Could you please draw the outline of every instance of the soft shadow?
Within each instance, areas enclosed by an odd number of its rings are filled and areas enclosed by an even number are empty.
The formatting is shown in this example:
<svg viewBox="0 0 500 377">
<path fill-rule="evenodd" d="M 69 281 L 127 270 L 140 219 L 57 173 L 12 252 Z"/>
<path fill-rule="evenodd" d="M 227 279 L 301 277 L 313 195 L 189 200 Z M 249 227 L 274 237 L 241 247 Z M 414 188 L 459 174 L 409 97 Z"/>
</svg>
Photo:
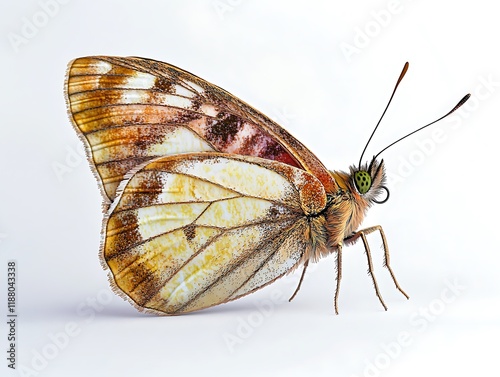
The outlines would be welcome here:
<svg viewBox="0 0 500 377">
<path fill-rule="evenodd" d="M 101 312 L 96 314 L 97 317 L 110 317 L 133 318 L 153 318 L 176 317 L 207 316 L 231 314 L 239 314 L 237 313 L 247 314 L 253 311 L 257 310 L 254 302 L 232 302 L 205 309 L 198 311 L 176 315 L 165 315 L 141 312 L 136 309 L 131 305 L 125 302 L 124 305 L 109 305 Z"/>
<path fill-rule="evenodd" d="M 146 313 L 142 313 L 137 310 L 131 305 L 125 302 L 123 304 L 119 303 L 113 303 L 108 305 L 100 312 L 96 312 L 96 317 L 103 317 L 124 318 L 137 318 L 150 317 L 154 317 L 154 315 Z"/>
</svg>

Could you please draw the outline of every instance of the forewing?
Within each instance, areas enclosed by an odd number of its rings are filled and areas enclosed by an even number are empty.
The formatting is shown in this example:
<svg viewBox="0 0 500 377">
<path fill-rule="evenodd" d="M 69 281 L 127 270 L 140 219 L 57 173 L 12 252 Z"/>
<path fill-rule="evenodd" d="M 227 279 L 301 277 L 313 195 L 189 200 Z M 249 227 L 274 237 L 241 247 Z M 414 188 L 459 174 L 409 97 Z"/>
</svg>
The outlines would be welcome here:
<svg viewBox="0 0 500 377">
<path fill-rule="evenodd" d="M 104 239 L 102 250 L 103 261 L 110 270 L 112 283 L 139 308 L 169 314 L 178 314 L 201 309 L 236 299 L 268 284 L 294 268 L 312 243 L 306 237 L 309 224 L 308 217 L 319 213 L 326 206 L 326 195 L 323 185 L 311 174 L 283 163 L 257 158 L 214 153 L 199 153 L 158 158 L 141 167 L 124 185 L 123 189 L 107 215 L 103 231 Z"/>
<path fill-rule="evenodd" d="M 306 170 L 317 177 L 328 191 L 334 192 L 337 186 L 325 167 L 310 151 L 280 126 L 259 112 L 222 89 L 200 78 L 169 64 L 141 58 L 102 57 L 78 58 L 69 64 L 66 85 L 66 95 L 71 120 L 87 146 L 87 154 L 96 175 L 106 202 L 111 203 L 116 195 L 116 189 L 128 172 L 156 157 L 181 153 L 213 151 L 259 157 L 277 161 Z"/>
</svg>

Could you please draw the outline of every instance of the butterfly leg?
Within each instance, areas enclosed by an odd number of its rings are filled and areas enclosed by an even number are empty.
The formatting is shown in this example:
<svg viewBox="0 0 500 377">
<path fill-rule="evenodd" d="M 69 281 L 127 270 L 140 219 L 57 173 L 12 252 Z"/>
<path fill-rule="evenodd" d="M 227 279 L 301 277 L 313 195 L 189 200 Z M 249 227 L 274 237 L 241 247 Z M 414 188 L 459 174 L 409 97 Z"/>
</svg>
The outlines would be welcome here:
<svg viewBox="0 0 500 377">
<path fill-rule="evenodd" d="M 366 237 L 365 233 L 361 230 L 360 236 L 363 242 L 368 262 L 368 272 L 371 276 L 376 294 L 379 299 L 380 302 L 386 311 L 387 311 L 387 307 L 381 296 L 375 276 L 373 272 L 373 265 L 372 260 L 371 253 Z"/>
<path fill-rule="evenodd" d="M 306 272 L 306 270 L 308 266 L 309 260 L 306 260 L 304 264 L 304 266 L 299 282 L 297 287 L 293 294 L 289 299 L 289 302 L 291 302 L 294 298 L 300 289 L 302 282 Z"/>
<path fill-rule="evenodd" d="M 381 225 L 376 226 L 370 227 L 359 231 L 348 237 L 344 241 L 348 244 L 352 244 L 356 242 L 361 237 L 367 254 L 369 268 L 369 272 L 372 278 L 377 295 L 383 306 L 386 308 L 385 304 L 384 304 L 379 292 L 375 277 L 373 273 L 373 267 L 370 250 L 367 242 L 366 235 L 379 230 L 382 239 L 384 254 L 384 265 L 388 270 L 397 289 L 409 300 L 409 297 L 400 286 L 390 265 L 390 256 L 386 237 Z"/>
<path fill-rule="evenodd" d="M 339 244 L 337 248 L 337 258 L 336 263 L 337 281 L 334 300 L 334 304 L 335 314 L 339 315 L 338 308 L 338 300 L 340 288 L 340 284 L 342 276 L 342 244 Z"/>
<path fill-rule="evenodd" d="M 386 239 L 385 234 L 381 226 L 375 226 L 373 231 L 378 230 L 380 233 L 382 239 L 384 252 L 384 267 L 386 267 L 390 273 L 390 274 L 397 289 L 408 299 L 409 299 L 409 297 L 400 286 L 396 279 L 395 275 L 391 267 L 390 266 L 390 256 Z"/>
</svg>

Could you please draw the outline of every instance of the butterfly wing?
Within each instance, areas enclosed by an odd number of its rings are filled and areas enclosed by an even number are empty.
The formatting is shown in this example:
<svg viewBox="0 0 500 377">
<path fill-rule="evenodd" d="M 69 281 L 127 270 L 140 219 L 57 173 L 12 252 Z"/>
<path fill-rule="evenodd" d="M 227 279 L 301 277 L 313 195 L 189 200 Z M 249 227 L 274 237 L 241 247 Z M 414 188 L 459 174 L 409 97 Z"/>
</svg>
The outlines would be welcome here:
<svg viewBox="0 0 500 377">
<path fill-rule="evenodd" d="M 308 238 L 311 216 L 315 217 L 326 205 L 325 188 L 317 178 L 305 171 L 280 162 L 251 157 L 209 152 L 162 157 L 151 161 L 140 168 L 120 187 L 119 195 L 111 207 L 105 219 L 103 232 L 102 259 L 111 272 L 111 280 L 119 292 L 141 310 L 145 309 L 159 313 L 178 314 L 201 309 L 239 298 L 272 282 L 297 266 L 312 244 Z"/>
<path fill-rule="evenodd" d="M 71 120 L 87 147 L 87 154 L 99 183 L 105 202 L 111 203 L 116 195 L 116 189 L 127 173 L 147 161 L 157 157 L 182 153 L 215 151 L 227 153 L 259 157 L 282 162 L 309 172 L 320 180 L 328 192 L 336 192 L 337 185 L 323 164 L 302 144 L 277 124 L 247 104 L 220 88 L 196 76 L 169 64 L 141 58 L 100 57 L 79 58 L 71 62 L 68 69 L 66 84 L 66 96 Z"/>
</svg>

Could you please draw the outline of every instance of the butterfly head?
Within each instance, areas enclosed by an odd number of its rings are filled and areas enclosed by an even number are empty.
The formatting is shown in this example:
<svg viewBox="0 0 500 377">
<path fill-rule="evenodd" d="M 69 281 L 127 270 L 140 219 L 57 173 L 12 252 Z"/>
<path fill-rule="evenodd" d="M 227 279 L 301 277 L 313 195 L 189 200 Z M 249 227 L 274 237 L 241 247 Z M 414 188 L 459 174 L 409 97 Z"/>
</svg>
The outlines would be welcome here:
<svg viewBox="0 0 500 377">
<path fill-rule="evenodd" d="M 358 166 L 351 166 L 350 171 L 350 176 L 351 186 L 355 188 L 358 194 L 359 194 L 367 201 L 381 204 L 386 202 L 389 197 L 389 191 L 385 185 L 386 181 L 385 169 L 383 160 L 377 161 L 375 156 L 370 163 Z M 383 194 L 384 190 L 386 193 L 386 197 L 381 200 L 377 199 Z"/>
</svg>

